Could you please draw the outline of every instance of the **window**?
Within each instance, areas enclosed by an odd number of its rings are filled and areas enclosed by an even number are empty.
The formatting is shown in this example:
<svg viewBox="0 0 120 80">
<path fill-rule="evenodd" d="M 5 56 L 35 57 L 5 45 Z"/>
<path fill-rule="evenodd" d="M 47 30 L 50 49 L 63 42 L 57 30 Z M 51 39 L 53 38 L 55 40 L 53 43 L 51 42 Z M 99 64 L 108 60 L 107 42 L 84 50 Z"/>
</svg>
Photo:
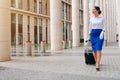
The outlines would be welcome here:
<svg viewBox="0 0 120 80">
<path fill-rule="evenodd" d="M 30 0 L 27 0 L 27 9 L 29 12 L 30 8 Z"/>
<path fill-rule="evenodd" d="M 37 12 L 37 0 L 34 0 L 34 12 Z"/>
<path fill-rule="evenodd" d="M 12 46 L 16 46 L 16 14 L 12 13 L 11 14 L 11 44 Z"/>
<path fill-rule="evenodd" d="M 11 7 L 15 7 L 15 0 L 11 0 Z"/>
<path fill-rule="evenodd" d="M 39 41 L 42 41 L 42 19 L 39 19 L 39 24 L 40 22 L 39 27 Z"/>
<path fill-rule="evenodd" d="M 64 20 L 64 3 L 62 1 L 62 17 Z"/>
<path fill-rule="evenodd" d="M 46 20 L 46 43 L 48 43 L 48 20 Z"/>
<path fill-rule="evenodd" d="M 22 0 L 18 0 L 18 8 L 21 9 L 22 9 Z"/>
<path fill-rule="evenodd" d="M 23 45 L 23 16 L 19 14 L 18 17 L 18 43 L 19 45 Z"/>
<path fill-rule="evenodd" d="M 30 16 L 28 16 L 27 21 L 28 22 L 27 27 L 27 31 L 28 37 L 28 41 L 30 41 Z"/>
<path fill-rule="evenodd" d="M 34 21 L 34 43 L 37 44 L 38 43 L 37 39 L 38 41 L 38 37 L 37 33 L 38 35 L 37 26 L 37 18 L 35 16 Z"/>
<path fill-rule="evenodd" d="M 67 23 L 65 23 L 67 22 L 63 23 L 63 40 L 67 40 Z"/>
<path fill-rule="evenodd" d="M 42 0 L 39 0 L 39 13 L 42 14 Z"/>
<path fill-rule="evenodd" d="M 47 0 L 46 1 L 45 5 L 46 9 L 46 16 L 48 14 L 47 5 L 48 7 Z"/>
<path fill-rule="evenodd" d="M 67 4 L 65 4 L 65 19 L 67 19 Z"/>
<path fill-rule="evenodd" d="M 71 20 L 71 6 L 69 6 L 69 13 L 68 11 L 69 15 L 69 20 Z"/>
</svg>

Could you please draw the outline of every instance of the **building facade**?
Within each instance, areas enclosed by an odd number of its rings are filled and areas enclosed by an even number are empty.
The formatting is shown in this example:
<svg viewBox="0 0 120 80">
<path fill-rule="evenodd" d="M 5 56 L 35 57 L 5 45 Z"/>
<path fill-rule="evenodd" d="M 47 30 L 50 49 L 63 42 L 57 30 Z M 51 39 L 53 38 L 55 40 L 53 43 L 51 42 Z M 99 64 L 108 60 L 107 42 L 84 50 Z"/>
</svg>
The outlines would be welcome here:
<svg viewBox="0 0 120 80">
<path fill-rule="evenodd" d="M 45 43 L 50 43 L 50 0 L 11 0 L 11 5 L 10 9 L 11 13 L 11 44 L 13 48 L 20 47 L 24 45 L 27 40 L 33 41 L 32 42 L 32 44 L 40 44 L 40 41 L 44 40 L 47 42 Z M 67 41 L 72 40 L 72 8 L 71 0 L 61 0 L 62 11 L 61 16 L 62 14 L 62 24 L 61 26 L 63 31 L 62 32 L 62 36 L 63 34 L 62 40 L 63 40 Z M 84 1 L 80 0 L 79 5 L 80 3 L 79 10 L 79 14 L 80 20 L 79 25 L 81 31 L 78 33 L 80 34 L 82 39 L 83 39 L 83 2 Z"/>
<path fill-rule="evenodd" d="M 50 40 L 50 35 L 49 37 L 50 31 L 50 25 L 49 27 L 50 21 L 50 4 L 49 0 L 11 0 L 11 5 L 10 9 L 11 13 L 11 45 L 14 46 L 24 45 L 26 41 L 30 40 L 34 44 L 38 44 L 41 42 L 39 41 L 46 40 L 48 43 Z M 47 35 L 47 39 L 46 37 Z"/>
</svg>

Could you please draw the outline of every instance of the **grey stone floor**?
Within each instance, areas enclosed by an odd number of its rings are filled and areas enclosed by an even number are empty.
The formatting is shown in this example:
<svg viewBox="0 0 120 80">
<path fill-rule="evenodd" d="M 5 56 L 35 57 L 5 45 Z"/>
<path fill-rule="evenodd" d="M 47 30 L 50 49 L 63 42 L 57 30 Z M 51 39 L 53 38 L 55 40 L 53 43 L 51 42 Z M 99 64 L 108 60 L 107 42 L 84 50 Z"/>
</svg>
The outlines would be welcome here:
<svg viewBox="0 0 120 80">
<path fill-rule="evenodd" d="M 118 79 L 110 78 L 96 77 L 83 75 L 73 74 L 59 73 L 48 72 L 34 71 L 25 70 L 17 69 L 4 68 L 4 69 L 0 71 L 0 80 L 120 80 Z"/>
<path fill-rule="evenodd" d="M 86 65 L 84 62 L 84 48 L 82 47 L 78 47 L 80 48 L 67 49 L 65 50 L 52 53 L 51 54 L 50 56 L 16 56 L 12 57 L 12 60 L 7 62 L 0 62 L 0 80 L 120 80 L 120 48 L 114 47 L 104 47 L 103 52 L 103 54 L 101 62 L 101 71 L 99 72 L 96 71 L 94 65 Z"/>
</svg>

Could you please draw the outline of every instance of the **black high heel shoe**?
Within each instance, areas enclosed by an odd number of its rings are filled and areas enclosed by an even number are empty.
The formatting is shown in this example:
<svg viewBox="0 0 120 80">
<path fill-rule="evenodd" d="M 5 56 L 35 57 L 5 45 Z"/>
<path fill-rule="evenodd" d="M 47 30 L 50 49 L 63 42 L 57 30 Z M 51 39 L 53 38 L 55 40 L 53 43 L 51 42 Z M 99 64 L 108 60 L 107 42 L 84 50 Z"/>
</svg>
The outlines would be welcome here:
<svg viewBox="0 0 120 80">
<path fill-rule="evenodd" d="M 96 68 L 97 71 L 100 71 L 100 68 Z"/>
</svg>

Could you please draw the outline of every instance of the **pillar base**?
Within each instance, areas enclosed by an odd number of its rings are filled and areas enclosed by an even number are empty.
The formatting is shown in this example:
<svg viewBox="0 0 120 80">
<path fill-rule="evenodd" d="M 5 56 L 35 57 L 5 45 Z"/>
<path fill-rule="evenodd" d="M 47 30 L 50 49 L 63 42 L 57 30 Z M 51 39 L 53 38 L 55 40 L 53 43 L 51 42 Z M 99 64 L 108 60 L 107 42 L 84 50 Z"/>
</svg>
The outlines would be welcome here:
<svg viewBox="0 0 120 80">
<path fill-rule="evenodd" d="M 23 55 L 28 56 L 32 56 L 32 46 L 31 42 L 26 42 L 25 47 L 25 54 Z"/>
<path fill-rule="evenodd" d="M 4 58 L 0 58 L 0 62 L 4 62 L 9 61 L 12 59 L 10 57 L 6 57 Z"/>
</svg>

